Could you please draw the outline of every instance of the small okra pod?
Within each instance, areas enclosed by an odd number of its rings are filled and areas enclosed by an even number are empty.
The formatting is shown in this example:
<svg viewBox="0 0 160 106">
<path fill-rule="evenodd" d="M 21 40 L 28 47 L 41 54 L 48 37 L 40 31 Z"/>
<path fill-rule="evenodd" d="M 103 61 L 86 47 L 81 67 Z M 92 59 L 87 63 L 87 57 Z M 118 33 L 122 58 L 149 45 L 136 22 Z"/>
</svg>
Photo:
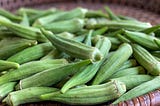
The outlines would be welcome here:
<svg viewBox="0 0 160 106">
<path fill-rule="evenodd" d="M 108 15 L 111 20 L 118 20 L 116 21 L 121 20 L 121 19 L 112 12 L 109 7 L 105 6 L 105 9 Z"/>
<path fill-rule="evenodd" d="M 108 15 L 104 13 L 101 11 L 94 11 L 90 10 L 86 12 L 85 17 L 88 18 L 95 18 L 99 17 L 108 18 Z"/>
<path fill-rule="evenodd" d="M 37 40 L 41 42 L 46 42 L 47 40 L 41 33 L 41 32 L 38 28 L 23 26 L 19 24 L 15 23 L 14 23 L 10 21 L 4 17 L 0 16 L 0 24 L 6 27 L 10 30 L 15 34 L 18 36 L 28 39 L 35 40 Z"/>
<path fill-rule="evenodd" d="M 137 63 L 135 59 L 130 59 L 126 61 L 119 69 L 119 70 L 128 68 L 133 67 L 134 67 L 138 64 Z"/>
<path fill-rule="evenodd" d="M 26 13 L 23 13 L 23 18 L 21 22 L 20 21 L 20 25 L 21 25 L 29 27 L 30 26 L 29 19 Z"/>
<path fill-rule="evenodd" d="M 44 101 L 39 97 L 42 95 L 48 93 L 52 93 L 58 91 L 58 90 L 57 88 L 45 87 L 33 87 L 25 89 L 17 91 L 16 91 L 9 93 L 9 95 L 2 101 L 11 106 L 19 106 L 20 104 L 31 103 L 35 102 Z"/>
<path fill-rule="evenodd" d="M 160 39 L 154 39 L 154 41 L 157 45 L 160 49 Z"/>
<path fill-rule="evenodd" d="M 16 54 L 12 56 L 7 59 L 9 61 L 16 62 L 20 64 L 21 64 L 35 60 L 36 60 L 42 57 L 47 54 L 47 53 L 53 49 L 53 47 L 51 43 L 41 43 L 43 44 L 38 44 L 38 45 L 28 48 L 24 49 L 24 50 L 19 52 Z"/>
<path fill-rule="evenodd" d="M 125 93 L 119 98 L 115 101 L 114 100 L 113 104 L 116 104 L 122 101 L 128 100 L 139 96 L 147 93 L 154 90 L 159 88 L 160 86 L 160 82 L 159 84 L 160 78 L 160 76 L 158 76 L 149 81 L 143 83 L 137 86 Z"/>
<path fill-rule="evenodd" d="M 75 18 L 84 18 L 86 13 L 88 10 L 83 8 L 77 8 L 70 11 L 66 12 L 57 12 L 57 13 L 45 16 L 38 19 L 37 19 L 33 25 L 34 26 L 41 26 L 49 24 L 55 21 L 69 20 Z"/>
<path fill-rule="evenodd" d="M 136 21 L 138 20 L 132 17 L 122 15 L 118 15 L 118 17 L 122 20 L 127 20 Z"/>
<path fill-rule="evenodd" d="M 26 63 L 22 65 L 17 69 L 11 70 L 13 71 L 10 71 L 0 77 L 0 85 L 10 81 L 16 81 L 22 79 L 23 79 L 30 76 L 42 71 L 47 70 L 45 69 L 56 68 L 62 66 L 68 63 L 65 59 L 56 59 L 54 60 L 48 60 L 34 61 Z"/>
<path fill-rule="evenodd" d="M 22 17 L 18 16 L 13 14 L 8 11 L 5 10 L 1 8 L 0 11 L 0 15 L 5 17 L 13 21 L 21 21 Z"/>
<path fill-rule="evenodd" d="M 149 75 L 127 75 L 122 77 L 110 79 L 113 80 L 117 80 L 124 83 L 126 85 L 126 89 L 129 90 L 145 82 L 149 81 L 153 79 L 153 77 Z"/>
<path fill-rule="evenodd" d="M 89 60 L 83 60 L 83 61 L 67 64 L 63 66 L 56 68 L 51 68 L 42 72 L 36 74 L 27 78 L 20 80 L 19 85 L 18 83 L 18 88 L 21 89 L 30 88 L 28 87 L 44 86 L 50 86 L 54 84 L 55 84 L 68 76 L 73 74 L 78 71 L 81 67 L 88 65 L 88 64 L 92 62 Z"/>
<path fill-rule="evenodd" d="M 94 31 L 93 32 L 93 36 L 99 35 L 103 35 L 108 29 L 108 27 L 103 27 Z"/>
<path fill-rule="evenodd" d="M 149 28 L 145 29 L 140 32 L 142 32 L 146 34 L 150 34 L 154 32 L 159 29 L 160 29 L 160 25 L 155 25 L 157 26 L 153 26 Z"/>
<path fill-rule="evenodd" d="M 133 67 L 119 70 L 110 77 L 110 80 L 112 78 L 116 78 L 129 75 L 136 75 L 141 74 L 145 74 L 145 71 L 143 67 L 139 66 L 135 67 Z"/>
<path fill-rule="evenodd" d="M 93 34 L 93 30 L 90 30 L 88 34 L 86 36 L 84 40 L 84 43 L 88 46 L 92 46 L 91 41 L 92 36 Z"/>
<path fill-rule="evenodd" d="M 160 62 L 155 59 L 146 49 L 136 44 L 132 44 L 133 51 L 133 55 L 139 64 L 143 66 L 147 71 L 149 74 L 156 75 L 160 75 Z"/>
<path fill-rule="evenodd" d="M 126 35 L 124 36 L 134 42 L 139 43 L 137 44 L 141 45 L 146 48 L 150 50 L 159 50 L 159 48 L 154 41 L 155 38 L 156 40 L 156 37 L 152 36 L 148 36 L 147 34 L 140 32 L 136 32 L 128 31 L 126 30 L 124 35 Z M 160 41 L 159 39 L 158 41 Z"/>
<path fill-rule="evenodd" d="M 70 55 L 71 56 L 83 59 L 91 59 L 93 61 L 97 61 L 101 60 L 103 56 L 102 55 L 100 51 L 95 47 L 91 47 L 84 44 L 71 39 L 64 38 L 56 35 L 49 31 L 47 31 L 43 29 L 41 29 L 42 32 L 55 47 L 61 51 L 62 51 Z"/>
<path fill-rule="evenodd" d="M 7 83 L 0 85 L 0 100 L 5 99 L 3 98 L 9 94 L 9 93 L 13 91 L 16 84 L 16 82 L 7 82 Z"/>
<path fill-rule="evenodd" d="M 1 46 L 0 53 L 0 59 L 6 59 L 18 52 L 19 52 L 25 49 L 26 48 L 33 46 L 37 44 L 37 41 L 33 40 L 25 40 L 27 41 L 23 40 L 21 40 L 25 42 L 20 42 L 18 43 L 10 41 L 11 43 L 8 42 L 9 43 L 7 46 L 7 42 L 5 44 L 4 42 Z M 5 40 L 7 41 L 9 40 Z"/>
<path fill-rule="evenodd" d="M 108 58 L 99 70 L 97 74 L 94 79 L 92 84 L 99 84 L 103 82 L 113 75 L 125 62 L 132 54 L 133 50 L 132 52 L 132 48 L 129 44 L 125 43 L 123 44 Z"/>
<path fill-rule="evenodd" d="M 111 81 L 109 82 L 104 84 L 98 85 L 86 86 L 75 88 L 69 90 L 65 93 L 61 94 L 63 93 L 58 92 L 45 94 L 41 96 L 42 101 L 43 100 L 47 100 L 56 101 L 69 104 L 72 105 L 93 105 L 102 103 L 107 102 L 111 100 L 115 99 L 119 97 L 124 93 L 125 93 L 126 89 L 124 83 L 117 81 Z"/>
<path fill-rule="evenodd" d="M 62 94 L 63 93 L 67 91 L 69 89 L 75 86 L 84 84 L 90 81 L 95 75 L 102 64 L 107 57 L 109 51 L 111 47 L 111 43 L 109 39 L 106 37 L 99 37 L 101 38 L 97 41 L 96 46 L 101 52 L 104 56 L 104 58 L 100 61 L 93 64 L 88 65 L 87 67 L 79 71 L 75 74 L 74 73 L 73 77 L 66 82 L 61 89 Z"/>
<path fill-rule="evenodd" d="M 10 69 L 16 69 L 20 67 L 18 63 L 8 61 L 2 60 L 0 60 L 0 72 L 3 71 Z"/>
<path fill-rule="evenodd" d="M 72 20 L 67 20 L 61 21 L 53 22 L 49 24 L 44 25 L 42 26 L 44 29 L 52 31 L 54 33 L 58 33 L 66 31 L 67 32 L 74 33 L 79 31 L 83 29 L 84 25 L 84 19 L 70 19 Z"/>
</svg>

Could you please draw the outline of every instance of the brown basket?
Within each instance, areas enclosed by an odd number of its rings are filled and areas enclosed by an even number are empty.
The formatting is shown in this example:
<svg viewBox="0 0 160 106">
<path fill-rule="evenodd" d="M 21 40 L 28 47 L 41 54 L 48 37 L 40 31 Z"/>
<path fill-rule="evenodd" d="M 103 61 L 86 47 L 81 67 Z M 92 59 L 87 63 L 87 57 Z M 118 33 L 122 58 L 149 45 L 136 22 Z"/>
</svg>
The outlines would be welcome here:
<svg viewBox="0 0 160 106">
<path fill-rule="evenodd" d="M 149 23 L 155 24 L 159 24 L 160 22 L 160 0 L 0 0 L 0 8 L 3 8 L 12 11 L 14 11 L 19 8 L 22 7 L 42 8 L 43 9 L 52 7 L 56 7 L 58 8 L 67 10 L 79 6 L 91 9 L 101 9 L 106 5 L 107 5 L 117 14 L 125 15 L 129 16 L 134 17 L 142 21 L 151 22 Z M 160 106 L 160 91 L 158 90 L 157 90 L 143 96 L 133 99 L 129 101 L 123 102 L 118 104 L 118 106 Z M 42 103 L 26 104 L 22 106 L 65 106 L 67 105 L 55 102 L 40 102 Z M 107 106 L 107 103 L 103 104 L 101 105 Z M 139 102 L 135 102 L 136 99 Z"/>
</svg>

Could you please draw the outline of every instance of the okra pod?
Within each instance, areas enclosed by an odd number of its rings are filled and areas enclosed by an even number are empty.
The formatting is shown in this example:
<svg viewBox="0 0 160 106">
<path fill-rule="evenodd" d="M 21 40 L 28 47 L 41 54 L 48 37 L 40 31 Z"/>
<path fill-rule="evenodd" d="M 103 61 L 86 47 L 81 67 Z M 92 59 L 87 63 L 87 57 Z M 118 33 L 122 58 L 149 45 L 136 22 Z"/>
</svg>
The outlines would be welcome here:
<svg viewBox="0 0 160 106">
<path fill-rule="evenodd" d="M 154 51 L 150 52 L 152 55 L 157 57 L 160 58 L 160 51 Z"/>
<path fill-rule="evenodd" d="M 136 75 L 141 74 L 145 74 L 145 71 L 143 67 L 139 66 L 135 67 L 125 69 L 119 70 L 110 77 L 110 80 L 112 78 L 116 78 L 129 75 Z"/>
<path fill-rule="evenodd" d="M 63 32 L 56 35 L 59 36 L 60 36 L 65 38 L 72 39 L 74 38 L 74 34 L 67 32 Z"/>
<path fill-rule="evenodd" d="M 50 24 L 43 25 L 43 28 L 47 30 L 49 30 L 55 33 L 58 33 L 66 31 L 72 33 L 78 32 L 78 31 L 82 30 L 82 29 L 84 25 L 84 19 L 70 19 L 72 20 L 59 21 L 50 23 Z"/>
<path fill-rule="evenodd" d="M 109 7 L 105 6 L 105 9 L 108 15 L 111 20 L 115 20 L 119 21 L 121 19 L 113 13 L 110 9 Z"/>
<path fill-rule="evenodd" d="M 113 75 L 117 70 L 118 69 L 123 65 L 126 60 L 128 60 L 128 59 L 132 54 L 133 50 L 132 52 L 132 48 L 129 44 L 125 43 L 121 45 L 118 49 L 119 50 L 117 50 L 112 54 L 114 55 L 111 55 L 99 70 L 97 74 L 94 79 L 92 84 L 99 84 L 103 82 Z"/>
<path fill-rule="evenodd" d="M 126 85 L 126 89 L 129 90 L 145 82 L 149 81 L 153 79 L 153 77 L 149 75 L 127 75 L 122 77 L 110 79 L 113 80 L 117 80 L 124 83 Z"/>
<path fill-rule="evenodd" d="M 154 32 L 159 29 L 160 29 L 160 25 L 155 25 L 157 26 L 153 26 L 149 28 L 145 29 L 140 32 L 142 32 L 146 34 L 150 34 Z"/>
<path fill-rule="evenodd" d="M 13 91 L 16 84 L 16 82 L 9 82 L 7 83 L 6 83 L 0 86 L 0 100 L 5 99 L 3 98 L 9 94 L 9 93 Z"/>
<path fill-rule="evenodd" d="M 140 46 L 136 44 L 132 44 L 133 51 L 133 55 L 139 64 L 143 66 L 147 71 L 149 74 L 156 75 L 160 75 L 160 62 L 155 59 L 147 50 Z"/>
<path fill-rule="evenodd" d="M 16 91 L 9 93 L 9 95 L 2 101 L 11 106 L 19 106 L 20 104 L 31 103 L 35 102 L 44 101 L 39 97 L 42 95 L 48 93 L 52 93 L 58 91 L 58 89 L 49 87 L 33 87 L 25 89 L 17 91 Z"/>
<path fill-rule="evenodd" d="M 30 26 L 29 19 L 29 18 L 26 13 L 23 13 L 23 17 L 21 23 L 20 21 L 20 25 L 21 25 L 29 27 Z"/>
<path fill-rule="evenodd" d="M 8 11 L 5 10 L 1 8 L 0 11 L 0 15 L 5 17 L 11 20 L 16 21 L 20 21 L 22 18 L 19 16 L 13 14 Z"/>
<path fill-rule="evenodd" d="M 135 59 L 130 59 L 126 61 L 119 69 L 120 70 L 132 67 L 134 67 L 138 64 L 137 63 Z"/>
<path fill-rule="evenodd" d="M 33 25 L 34 26 L 41 26 L 49 24 L 55 21 L 70 20 L 68 19 L 79 18 L 84 18 L 86 13 L 88 10 L 86 9 L 81 8 L 77 8 L 70 11 L 66 12 L 58 12 L 54 14 L 49 15 L 41 18 L 37 19 Z"/>
<path fill-rule="evenodd" d="M 90 10 L 86 12 L 85 17 L 88 18 L 92 18 L 95 17 L 93 18 L 99 17 L 108 18 L 108 15 L 104 13 L 101 11 L 94 11 Z"/>
<path fill-rule="evenodd" d="M 96 63 L 89 65 L 84 69 L 83 69 L 75 74 L 74 76 L 73 74 L 73 77 L 67 81 L 61 89 L 62 94 L 63 93 L 67 91 L 68 89 L 78 85 L 84 84 L 91 80 L 95 75 L 102 64 L 106 58 L 110 49 L 111 45 L 111 43 L 109 39 L 105 37 L 101 37 L 97 42 L 96 47 L 99 48 L 99 49 L 104 56 L 104 58 L 100 61 Z"/>
<path fill-rule="evenodd" d="M 92 46 L 91 42 L 91 38 L 93 34 L 93 30 L 90 30 L 88 34 L 86 36 L 84 40 L 84 43 L 88 46 Z"/>
<path fill-rule="evenodd" d="M 147 34 L 140 32 L 125 31 L 125 36 L 132 41 L 138 43 L 140 45 L 141 45 L 146 48 L 150 50 L 159 50 L 159 48 L 154 41 L 154 39 L 157 39 L 153 36 L 148 36 Z"/>
<path fill-rule="evenodd" d="M 151 24 L 150 23 L 146 23 L 137 21 L 120 20 L 121 21 L 112 21 L 105 19 L 99 19 L 91 18 L 93 19 L 89 19 L 86 23 L 86 27 L 89 29 L 93 28 L 91 29 L 100 28 L 106 26 L 110 28 L 119 29 L 124 29 L 134 31 L 140 31 L 145 29 L 151 27 Z"/>
<path fill-rule="evenodd" d="M 6 59 L 18 52 L 19 52 L 28 47 L 33 46 L 37 44 L 37 41 L 33 40 L 25 40 L 27 41 L 23 40 L 21 40 L 25 42 L 22 42 L 18 43 L 10 41 L 13 42 L 7 45 L 4 45 L 8 43 L 7 42 L 3 44 L 2 45 L 0 51 L 0 59 Z"/>
<path fill-rule="evenodd" d="M 93 61 L 98 61 L 102 59 L 102 55 L 98 49 L 97 48 L 88 46 L 84 44 L 71 39 L 67 39 L 59 36 L 54 35 L 53 33 L 49 31 L 45 31 L 44 29 L 41 30 L 42 32 L 55 47 L 61 51 L 62 51 L 74 57 L 80 58 L 83 59 L 91 59 Z"/>
<path fill-rule="evenodd" d="M 81 67 L 88 65 L 91 61 L 89 60 L 84 60 L 79 62 L 73 63 L 72 63 L 56 68 L 52 68 L 36 74 L 27 78 L 20 80 L 19 85 L 18 84 L 19 89 L 22 89 L 30 87 L 43 86 L 50 86 L 54 84 L 55 84 L 68 76 L 73 74 L 78 71 Z"/>
<path fill-rule="evenodd" d="M 93 32 L 93 36 L 99 35 L 103 35 L 108 29 L 108 27 L 103 27 L 94 31 Z"/>
<path fill-rule="evenodd" d="M 97 85 L 87 86 L 76 88 L 71 89 L 65 93 L 63 94 L 59 92 L 51 93 L 43 95 L 41 97 L 42 100 L 47 100 L 56 101 L 69 104 L 72 105 L 93 105 L 103 103 L 113 99 L 117 98 L 123 94 L 126 90 L 125 86 L 122 82 L 116 81 L 112 81 L 114 82 L 109 82 L 101 85 Z"/>
<path fill-rule="evenodd" d="M 160 49 L 160 39 L 154 39 L 154 41 L 157 45 Z"/>
<path fill-rule="evenodd" d="M 125 93 L 119 98 L 115 101 L 114 100 L 113 104 L 116 104 L 122 101 L 128 100 L 139 96 L 147 93 L 154 90 L 159 88 L 160 86 L 160 82 L 159 84 L 160 78 L 160 76 L 158 76 L 153 79 L 149 81 L 143 83 L 132 89 Z"/>
<path fill-rule="evenodd" d="M 0 72 L 10 69 L 16 69 L 20 67 L 18 63 L 8 61 L 2 60 L 0 60 Z"/>
<path fill-rule="evenodd" d="M 47 53 L 53 49 L 52 45 L 50 44 L 52 43 L 41 43 L 43 44 L 39 44 L 35 46 L 25 49 L 22 51 L 21 51 L 7 59 L 9 61 L 15 62 L 21 64 L 35 60 L 36 60 L 42 57 L 47 54 Z"/>
<path fill-rule="evenodd" d="M 48 69 L 53 68 L 51 69 L 56 68 L 64 65 L 68 62 L 64 59 L 56 59 L 54 60 L 48 60 L 34 61 L 26 63 L 22 65 L 17 69 L 15 69 L 11 71 L 8 72 L 0 77 L 0 85 L 10 81 L 15 81 L 26 78 L 27 77 L 28 77 L 37 73 L 45 70 Z"/>
<path fill-rule="evenodd" d="M 122 15 L 118 15 L 118 17 L 122 20 L 126 20 L 137 21 L 135 18 L 127 16 Z"/>
<path fill-rule="evenodd" d="M 28 39 L 37 40 L 41 42 L 46 42 L 46 38 L 42 35 L 40 30 L 38 28 L 30 27 L 23 26 L 16 23 L 11 22 L 9 21 L 4 17 L 0 16 L 0 24 L 6 27 L 18 36 Z"/>
</svg>

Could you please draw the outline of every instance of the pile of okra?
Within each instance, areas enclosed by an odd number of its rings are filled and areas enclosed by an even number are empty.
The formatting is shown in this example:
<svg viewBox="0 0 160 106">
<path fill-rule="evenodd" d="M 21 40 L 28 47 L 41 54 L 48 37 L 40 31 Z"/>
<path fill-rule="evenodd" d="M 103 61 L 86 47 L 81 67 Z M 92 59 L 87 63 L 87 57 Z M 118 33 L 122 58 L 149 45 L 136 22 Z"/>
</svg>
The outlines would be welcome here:
<svg viewBox="0 0 160 106">
<path fill-rule="evenodd" d="M 129 100 L 154 90 L 160 88 L 160 25 L 156 25 L 152 26 L 149 22 L 142 22 L 135 19 L 134 18 L 121 15 L 117 15 L 111 11 L 108 7 L 104 7 L 105 11 L 97 10 L 91 10 L 84 8 L 78 7 L 68 11 L 52 8 L 44 10 L 27 8 L 19 8 L 14 14 L 1 8 L 0 11 L 0 101 L 11 106 L 17 106 L 21 104 L 45 101 L 54 101 L 71 105 L 95 105 L 105 103 L 110 103 L 113 105 L 123 101 Z"/>
</svg>

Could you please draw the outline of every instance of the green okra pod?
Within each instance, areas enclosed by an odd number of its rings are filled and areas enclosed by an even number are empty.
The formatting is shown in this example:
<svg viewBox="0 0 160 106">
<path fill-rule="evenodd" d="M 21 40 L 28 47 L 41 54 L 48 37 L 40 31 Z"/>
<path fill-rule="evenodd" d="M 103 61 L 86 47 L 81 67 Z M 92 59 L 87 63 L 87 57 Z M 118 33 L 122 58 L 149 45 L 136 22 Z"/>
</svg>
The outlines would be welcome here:
<svg viewBox="0 0 160 106">
<path fill-rule="evenodd" d="M 160 39 L 154 39 L 154 41 L 157 45 L 160 49 Z"/>
<path fill-rule="evenodd" d="M 84 40 L 84 43 L 88 46 L 92 46 L 91 41 L 92 36 L 93 34 L 93 30 L 90 30 L 88 34 L 86 36 Z"/>
<path fill-rule="evenodd" d="M 122 15 L 118 15 L 118 17 L 122 20 L 126 20 L 137 21 L 135 18 L 127 16 Z"/>
<path fill-rule="evenodd" d="M 28 47 L 29 47 L 33 46 L 37 44 L 37 41 L 33 40 L 22 40 L 23 42 L 20 41 L 21 42 L 17 43 L 19 41 L 16 42 L 12 41 L 14 42 L 10 41 L 10 44 L 9 41 L 7 46 L 7 42 L 5 42 L 9 40 L 6 40 L 0 44 L 1 45 L 0 54 L 0 59 L 6 59 L 18 52 L 19 52 Z"/>
<path fill-rule="evenodd" d="M 120 20 L 120 18 L 113 13 L 110 9 L 109 7 L 105 6 L 105 9 L 108 15 L 111 20 Z"/>
<path fill-rule="evenodd" d="M 16 84 L 16 82 L 10 82 L 6 83 L 2 85 L 0 85 L 0 100 L 5 99 L 3 98 L 9 94 L 9 93 L 13 91 Z"/>
<path fill-rule="evenodd" d="M 116 35 L 118 39 L 119 39 L 123 42 L 126 43 L 130 43 L 131 41 L 124 36 L 120 34 L 118 34 Z"/>
<path fill-rule="evenodd" d="M 93 36 L 99 35 L 103 35 L 108 29 L 108 27 L 103 27 L 94 31 L 93 32 Z"/>
<path fill-rule="evenodd" d="M 140 32 L 142 32 L 146 34 L 150 34 L 154 32 L 159 29 L 160 29 L 160 25 L 155 25 L 157 26 L 153 26 L 149 28 L 145 29 Z"/>
<path fill-rule="evenodd" d="M 80 58 L 83 59 L 91 59 L 93 61 L 98 61 L 102 59 L 102 55 L 100 51 L 97 48 L 88 46 L 84 44 L 71 39 L 67 39 L 59 36 L 54 35 L 53 33 L 49 31 L 45 31 L 44 29 L 41 30 L 42 32 L 55 47 L 61 51 L 62 51 L 74 57 Z"/>
<path fill-rule="evenodd" d="M 108 18 L 108 15 L 104 13 L 101 11 L 96 11 L 90 10 L 86 12 L 85 17 L 88 18 L 92 18 L 95 17 L 93 18 L 99 17 Z"/>
<path fill-rule="evenodd" d="M 123 69 L 119 70 L 110 77 L 110 80 L 112 78 L 116 78 L 129 75 L 136 75 L 141 74 L 145 74 L 145 72 L 144 68 L 140 66 L 135 66 L 137 67 L 126 68 L 128 69 Z"/>
<path fill-rule="evenodd" d="M 20 25 L 26 26 L 29 27 L 30 26 L 29 19 L 29 18 L 26 13 L 23 13 L 23 18 L 21 22 L 20 21 Z"/>
<path fill-rule="evenodd" d="M 44 70 L 52 68 L 52 69 L 55 68 L 62 66 L 68 63 L 65 59 L 56 59 L 54 60 L 48 60 L 34 61 L 26 63 L 22 65 L 17 69 L 15 69 L 11 71 L 8 72 L 0 77 L 0 85 L 10 81 L 16 81 L 22 79 L 23 79 L 30 76 L 42 71 L 44 71 Z"/>
<path fill-rule="evenodd" d="M 50 44 L 52 43 L 41 43 L 43 44 L 39 44 L 35 46 L 25 49 L 22 51 L 21 51 L 7 59 L 9 61 L 16 62 L 20 64 L 21 64 L 35 60 L 36 60 L 42 57 L 47 54 L 47 53 L 53 49 L 52 45 Z"/>
<path fill-rule="evenodd" d="M 126 61 L 119 69 L 119 70 L 128 68 L 133 67 L 134 67 L 138 64 L 137 63 L 135 59 L 130 59 Z"/>
<path fill-rule="evenodd" d="M 18 36 L 28 39 L 37 40 L 41 42 L 46 42 L 47 39 L 42 35 L 40 30 L 38 28 L 23 26 L 16 23 L 14 23 L 8 20 L 4 17 L 0 16 L 0 24 L 6 27 L 10 30 L 15 34 Z"/>
<path fill-rule="evenodd" d="M 87 28 L 90 29 L 100 28 L 106 26 L 110 28 L 119 29 L 124 29 L 134 31 L 140 31 L 145 29 L 151 27 L 151 24 L 150 23 L 146 23 L 137 21 L 120 20 L 121 21 L 112 21 L 105 19 L 99 18 L 101 19 L 90 18 L 92 19 L 87 20 L 86 25 Z"/>
<path fill-rule="evenodd" d="M 67 81 L 61 89 L 62 94 L 63 93 L 67 91 L 68 89 L 78 85 L 84 84 L 91 80 L 94 76 L 102 64 L 106 58 L 110 49 L 111 45 L 111 43 L 109 39 L 105 37 L 101 37 L 97 42 L 96 45 L 97 49 L 98 47 L 99 49 L 104 56 L 104 58 L 100 61 L 96 63 L 89 65 L 84 69 L 83 69 L 75 74 L 74 76 L 73 74 L 73 77 Z"/>
<path fill-rule="evenodd" d="M 68 19 L 79 18 L 84 18 L 86 13 L 88 10 L 86 9 L 81 8 L 77 8 L 70 11 L 66 12 L 58 12 L 54 14 L 49 15 L 44 17 L 42 17 L 36 20 L 34 24 L 32 25 L 35 26 L 41 26 L 49 24 L 55 21 L 70 20 Z"/>
<path fill-rule="evenodd" d="M 58 90 L 57 88 L 45 87 L 33 87 L 25 89 L 17 91 L 16 91 L 9 93 L 9 95 L 2 101 L 11 106 L 19 106 L 20 104 L 31 103 L 35 102 L 44 101 L 39 97 L 42 95 L 48 93 L 52 93 L 58 91 Z"/>
<path fill-rule="evenodd" d="M 56 35 L 59 36 L 60 36 L 65 38 L 72 39 L 74 38 L 74 34 L 67 32 L 63 32 Z"/>
<path fill-rule="evenodd" d="M 22 18 L 19 16 L 13 14 L 8 11 L 5 10 L 1 8 L 0 11 L 0 15 L 5 17 L 11 20 L 16 21 L 20 21 Z"/>
<path fill-rule="evenodd" d="M 3 71 L 10 69 L 16 69 L 20 67 L 18 63 L 8 61 L 2 60 L 0 60 L 0 72 Z"/>
<path fill-rule="evenodd" d="M 50 23 L 50 24 L 43 25 L 43 28 L 47 30 L 49 30 L 55 33 L 58 33 L 66 31 L 72 33 L 78 32 L 79 31 L 83 29 L 84 23 L 84 19 L 70 19 L 72 20 L 59 21 Z"/>
<path fill-rule="evenodd" d="M 160 57 L 160 51 L 151 51 L 150 53 L 154 56 L 158 57 L 159 59 Z"/>
<path fill-rule="evenodd" d="M 117 80 L 124 83 L 126 85 L 126 89 L 129 90 L 145 82 L 149 81 L 153 79 L 153 77 L 149 75 L 127 75 L 122 77 L 110 79 L 113 80 Z"/>
<path fill-rule="evenodd" d="M 93 105 L 103 103 L 113 99 L 117 98 L 123 94 L 126 90 L 125 86 L 122 82 L 116 81 L 112 81 L 101 85 L 97 85 L 87 86 L 76 88 L 71 89 L 65 93 L 63 94 L 59 92 L 51 93 L 43 95 L 41 97 L 42 100 L 47 100 L 56 101 L 69 104 L 72 105 Z"/>
<path fill-rule="evenodd" d="M 146 48 L 152 50 L 159 50 L 159 48 L 154 41 L 155 38 L 156 40 L 156 37 L 152 36 L 148 36 L 147 34 L 140 32 L 125 31 L 125 36 L 132 41 L 138 43 L 140 45 L 141 45 Z"/>
<path fill-rule="evenodd" d="M 52 68 L 36 74 L 27 78 L 20 80 L 19 84 L 18 85 L 19 89 L 24 89 L 29 87 L 44 86 L 50 86 L 54 84 L 55 84 L 68 76 L 73 74 L 74 73 L 75 73 L 82 67 L 87 65 L 92 61 L 88 60 L 83 60 L 83 61 L 72 63 L 65 65 L 61 67 L 56 68 Z"/>
<path fill-rule="evenodd" d="M 136 44 L 132 44 L 133 51 L 133 55 L 139 64 L 143 66 L 147 71 L 149 74 L 156 75 L 160 75 L 160 62 L 155 59 L 147 50 L 140 46 Z"/>
<path fill-rule="evenodd" d="M 113 104 L 116 104 L 122 101 L 128 100 L 139 96 L 147 93 L 154 90 L 159 88 L 160 86 L 160 82 L 159 84 L 160 78 L 160 76 L 158 76 L 153 79 L 149 81 L 143 83 L 132 89 L 125 93 L 119 98 L 115 101 L 114 100 Z"/>
<path fill-rule="evenodd" d="M 133 50 L 132 52 L 132 48 L 129 44 L 125 43 L 123 44 L 108 58 L 99 70 L 97 74 L 94 79 L 92 84 L 99 84 L 103 82 L 113 75 L 117 70 L 118 69 L 123 65 L 126 60 L 128 60 L 128 59 L 132 54 Z"/>
</svg>

